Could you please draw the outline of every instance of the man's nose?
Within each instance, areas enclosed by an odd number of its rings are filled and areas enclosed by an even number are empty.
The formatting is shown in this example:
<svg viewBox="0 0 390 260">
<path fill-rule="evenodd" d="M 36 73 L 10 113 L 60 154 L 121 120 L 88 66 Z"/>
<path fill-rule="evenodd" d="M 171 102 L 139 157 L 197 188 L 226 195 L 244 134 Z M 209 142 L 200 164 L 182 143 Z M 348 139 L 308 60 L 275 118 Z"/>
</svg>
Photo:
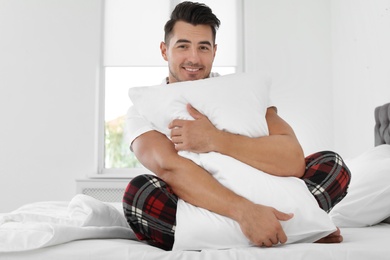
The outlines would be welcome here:
<svg viewBox="0 0 390 260">
<path fill-rule="evenodd" d="M 195 63 L 193 64 L 199 63 L 200 57 L 197 49 L 195 48 L 191 49 L 191 50 L 189 54 L 188 60 L 193 63 Z"/>
</svg>

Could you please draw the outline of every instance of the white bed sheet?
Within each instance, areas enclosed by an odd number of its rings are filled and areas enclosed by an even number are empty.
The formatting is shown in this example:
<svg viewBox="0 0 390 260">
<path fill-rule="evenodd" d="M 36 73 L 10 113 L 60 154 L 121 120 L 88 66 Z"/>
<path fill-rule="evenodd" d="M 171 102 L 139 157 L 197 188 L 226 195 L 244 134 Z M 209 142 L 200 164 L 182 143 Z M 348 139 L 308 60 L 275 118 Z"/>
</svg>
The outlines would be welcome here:
<svg viewBox="0 0 390 260">
<path fill-rule="evenodd" d="M 221 259 L 227 260 L 230 259 L 272 259 L 279 260 L 292 259 L 296 260 L 303 259 L 329 260 L 332 259 L 343 260 L 390 259 L 390 224 L 382 223 L 374 226 L 361 228 L 342 228 L 341 231 L 344 237 L 344 242 L 340 244 L 313 244 L 309 243 L 293 244 L 270 248 L 241 248 L 225 250 L 181 251 L 168 252 L 137 241 L 120 239 L 96 239 L 75 241 L 63 244 L 35 250 L 15 253 L 0 253 L 0 259 L 18 260 L 67 259 L 91 260 L 102 259 L 132 259 L 136 260 L 140 259 L 147 260 L 154 259 L 169 260 L 184 259 L 188 260 Z"/>
<path fill-rule="evenodd" d="M 14 252 L 31 250 L 65 243 L 71 241 L 85 239 L 108 238 L 106 239 L 119 238 L 127 239 L 131 238 L 135 239 L 135 235 L 131 230 L 123 214 L 123 210 L 113 205 L 105 203 L 86 195 L 78 194 L 69 202 L 59 202 L 51 201 L 31 203 L 23 206 L 16 210 L 9 213 L 0 214 L 0 252 Z"/>
</svg>

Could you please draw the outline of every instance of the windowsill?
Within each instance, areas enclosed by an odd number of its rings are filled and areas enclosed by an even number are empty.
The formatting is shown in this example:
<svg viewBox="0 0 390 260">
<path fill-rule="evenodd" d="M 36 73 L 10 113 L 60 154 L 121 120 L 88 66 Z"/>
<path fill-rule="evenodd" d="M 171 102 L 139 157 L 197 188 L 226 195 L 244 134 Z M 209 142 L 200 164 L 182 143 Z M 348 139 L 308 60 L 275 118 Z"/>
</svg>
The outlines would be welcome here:
<svg viewBox="0 0 390 260">
<path fill-rule="evenodd" d="M 106 169 L 100 173 L 92 174 L 86 176 L 87 179 L 131 179 L 139 175 L 146 174 L 153 174 L 152 172 L 145 168 L 135 168 L 131 169 Z"/>
</svg>

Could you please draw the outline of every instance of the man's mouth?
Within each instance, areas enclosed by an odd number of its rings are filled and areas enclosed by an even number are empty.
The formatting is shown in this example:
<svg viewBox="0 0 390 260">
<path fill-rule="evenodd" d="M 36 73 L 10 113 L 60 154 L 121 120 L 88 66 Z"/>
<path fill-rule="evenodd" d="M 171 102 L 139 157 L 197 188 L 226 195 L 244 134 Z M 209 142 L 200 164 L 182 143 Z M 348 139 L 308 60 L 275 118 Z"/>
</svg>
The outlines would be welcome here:
<svg viewBox="0 0 390 260">
<path fill-rule="evenodd" d="M 201 70 L 203 68 L 199 67 L 195 67 L 197 68 L 191 67 L 183 67 L 186 71 L 191 72 L 197 72 Z"/>
<path fill-rule="evenodd" d="M 199 68 L 186 68 L 184 69 L 190 72 L 194 72 L 199 71 Z"/>
</svg>

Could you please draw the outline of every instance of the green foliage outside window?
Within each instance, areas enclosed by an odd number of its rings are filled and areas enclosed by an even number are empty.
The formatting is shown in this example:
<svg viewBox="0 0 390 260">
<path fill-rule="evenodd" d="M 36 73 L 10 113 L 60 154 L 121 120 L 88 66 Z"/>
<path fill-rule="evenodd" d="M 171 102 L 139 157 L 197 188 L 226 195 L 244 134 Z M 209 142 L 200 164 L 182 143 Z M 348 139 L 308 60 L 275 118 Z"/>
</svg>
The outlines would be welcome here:
<svg viewBox="0 0 390 260">
<path fill-rule="evenodd" d="M 105 168 L 134 168 L 142 166 L 131 151 L 130 152 L 129 144 L 124 141 L 124 130 L 125 116 L 122 116 L 110 121 L 105 122 Z"/>
</svg>

